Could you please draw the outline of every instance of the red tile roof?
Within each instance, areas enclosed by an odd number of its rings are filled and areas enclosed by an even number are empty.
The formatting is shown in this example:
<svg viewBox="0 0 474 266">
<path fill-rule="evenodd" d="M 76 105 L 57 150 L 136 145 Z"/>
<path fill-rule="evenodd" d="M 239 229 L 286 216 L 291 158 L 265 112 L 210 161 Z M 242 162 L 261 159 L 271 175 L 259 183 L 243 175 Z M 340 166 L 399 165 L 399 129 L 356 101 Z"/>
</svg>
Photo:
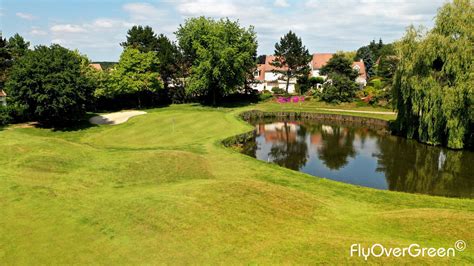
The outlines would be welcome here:
<svg viewBox="0 0 474 266">
<path fill-rule="evenodd" d="M 279 68 L 276 67 L 271 64 L 275 59 L 276 57 L 272 55 L 267 55 L 265 59 L 265 64 L 259 64 L 257 65 L 257 69 L 259 72 L 259 76 L 255 79 L 258 80 L 264 81 L 265 79 L 265 72 L 271 72 L 274 70 L 283 70 L 283 71 L 287 69 L 287 67 Z"/>
<path fill-rule="evenodd" d="M 95 69 L 101 71 L 102 71 L 102 68 L 100 64 L 95 63 L 93 64 L 88 65 Z"/>
<path fill-rule="evenodd" d="M 354 68 L 356 65 L 359 66 L 359 77 L 361 77 L 365 79 L 367 78 L 367 76 L 364 62 L 362 61 L 355 61 L 354 63 L 353 61 L 352 67 Z"/>
<path fill-rule="evenodd" d="M 5 97 L 8 95 L 2 90 L 0 90 L 0 97 Z"/>
<path fill-rule="evenodd" d="M 259 76 L 255 79 L 257 80 L 264 81 L 265 75 L 265 64 L 258 64 L 257 67 L 258 72 L 259 70 Z"/>
<path fill-rule="evenodd" d="M 313 56 L 311 63 L 313 67 L 313 69 L 319 69 L 326 65 L 328 61 L 332 58 L 333 54 L 331 53 L 314 53 Z"/>
<path fill-rule="evenodd" d="M 265 64 L 257 64 L 257 70 L 259 70 L 259 76 L 255 79 L 259 80 L 264 81 L 265 77 L 265 72 L 270 72 L 274 70 L 286 70 L 286 67 L 282 68 L 278 68 L 270 64 L 276 57 L 272 55 L 267 55 L 265 60 Z M 314 53 L 311 63 L 314 69 L 319 69 L 323 67 L 331 59 L 334 54 L 332 53 Z M 365 66 L 364 62 L 357 61 L 359 62 L 353 62 L 352 67 L 358 65 L 360 69 L 359 74 L 360 77 L 367 78 Z"/>
<path fill-rule="evenodd" d="M 272 55 L 268 55 L 266 56 L 265 65 L 265 71 L 269 71 L 278 70 L 283 70 L 283 71 L 287 70 L 287 67 L 279 68 L 272 65 L 270 64 L 275 60 L 276 56 Z"/>
</svg>

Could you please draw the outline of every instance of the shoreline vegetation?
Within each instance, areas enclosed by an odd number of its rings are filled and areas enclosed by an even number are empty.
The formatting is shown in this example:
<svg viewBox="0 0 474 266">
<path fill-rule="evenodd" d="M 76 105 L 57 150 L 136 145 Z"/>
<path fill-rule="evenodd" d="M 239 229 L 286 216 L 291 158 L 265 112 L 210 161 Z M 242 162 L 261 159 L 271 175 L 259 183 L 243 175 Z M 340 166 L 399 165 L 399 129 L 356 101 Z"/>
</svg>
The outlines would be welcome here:
<svg viewBox="0 0 474 266">
<path fill-rule="evenodd" d="M 245 111 L 238 115 L 243 119 L 246 120 L 270 118 L 274 118 L 292 120 L 292 119 L 301 120 L 328 120 L 344 122 L 351 122 L 360 124 L 365 125 L 375 125 L 383 127 L 387 129 L 390 127 L 390 122 L 383 119 L 359 116 L 347 115 L 343 111 L 343 114 L 329 113 L 310 112 L 302 111 L 295 111 L 269 112 L 257 110 L 251 110 L 249 111 Z"/>
</svg>

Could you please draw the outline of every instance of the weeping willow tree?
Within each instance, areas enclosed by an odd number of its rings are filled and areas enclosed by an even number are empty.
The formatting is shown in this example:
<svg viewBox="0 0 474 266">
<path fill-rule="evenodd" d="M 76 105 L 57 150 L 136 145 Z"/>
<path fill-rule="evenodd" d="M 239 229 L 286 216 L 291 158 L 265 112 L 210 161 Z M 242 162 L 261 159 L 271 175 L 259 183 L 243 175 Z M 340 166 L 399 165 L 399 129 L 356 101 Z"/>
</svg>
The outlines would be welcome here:
<svg viewBox="0 0 474 266">
<path fill-rule="evenodd" d="M 408 28 L 407 33 L 398 44 L 398 50 L 400 62 L 395 75 L 393 87 L 398 111 L 397 121 L 394 125 L 396 131 L 409 138 L 415 138 L 422 142 L 435 145 L 444 145 L 450 148 L 459 149 L 471 146 L 474 142 L 474 112 L 473 108 L 474 96 L 474 0 L 454 0 L 454 2 L 445 4 L 438 12 L 434 28 L 427 32 L 422 29 Z"/>
</svg>

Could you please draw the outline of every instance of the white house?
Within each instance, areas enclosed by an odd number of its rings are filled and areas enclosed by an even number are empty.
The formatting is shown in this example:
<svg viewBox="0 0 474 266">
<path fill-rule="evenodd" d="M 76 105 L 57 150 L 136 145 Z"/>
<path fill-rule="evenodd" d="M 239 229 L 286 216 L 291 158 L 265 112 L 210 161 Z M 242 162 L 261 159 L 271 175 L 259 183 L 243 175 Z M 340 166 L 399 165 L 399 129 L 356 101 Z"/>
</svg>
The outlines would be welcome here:
<svg viewBox="0 0 474 266">
<path fill-rule="evenodd" d="M 322 77 L 326 80 L 326 76 L 320 74 L 320 70 L 323 66 L 327 64 L 328 61 L 332 58 L 333 54 L 331 53 L 314 53 L 312 57 L 312 59 L 310 63 L 311 65 L 311 76 L 314 77 Z"/>
<path fill-rule="evenodd" d="M 314 53 L 313 58 L 311 62 L 311 73 L 313 77 L 322 77 L 326 80 L 326 76 L 320 74 L 320 69 L 332 58 L 333 54 L 331 53 Z M 360 61 L 356 61 L 352 63 L 352 68 L 358 72 L 359 74 L 355 81 L 361 85 L 362 86 L 366 86 L 367 82 L 367 77 L 365 65 L 362 59 Z"/>
<path fill-rule="evenodd" d="M 356 79 L 356 82 L 362 86 L 360 87 L 365 87 L 367 84 L 367 75 L 365 65 L 362 59 L 359 61 L 357 61 L 353 62 L 352 67 L 355 70 L 359 73 L 359 75 Z"/>
<path fill-rule="evenodd" d="M 252 85 L 253 89 L 260 91 L 267 90 L 271 91 L 272 87 L 278 87 L 282 89 L 286 89 L 286 80 L 280 79 L 282 74 L 273 71 L 278 70 L 283 71 L 287 68 L 277 68 L 271 65 L 271 63 L 275 58 L 275 56 L 266 56 L 265 64 L 258 64 L 254 73 L 255 83 Z M 310 65 L 311 72 L 310 73 L 311 77 L 321 77 L 325 79 L 328 77 L 320 74 L 321 68 L 327 64 L 334 54 L 332 53 L 313 53 Z M 365 87 L 367 83 L 367 77 L 365 67 L 365 65 L 362 60 L 352 64 L 353 69 L 358 71 L 359 75 L 356 79 L 356 82 Z M 289 88 L 289 92 L 291 93 L 295 91 L 295 86 L 297 82 L 296 78 L 290 79 Z"/>
<path fill-rule="evenodd" d="M 7 105 L 6 98 L 7 94 L 2 90 L 0 90 L 0 105 L 6 106 Z"/>
<path fill-rule="evenodd" d="M 286 80 L 282 80 L 282 74 L 275 71 L 285 71 L 287 68 L 278 68 L 270 64 L 275 60 L 275 56 L 266 56 L 265 60 L 265 64 L 258 64 L 256 71 L 254 73 L 255 82 L 252 87 L 259 91 L 267 90 L 271 91 L 272 87 L 277 87 L 284 90 L 286 89 Z M 296 78 L 290 79 L 288 91 L 289 93 L 293 93 L 295 90 Z"/>
</svg>

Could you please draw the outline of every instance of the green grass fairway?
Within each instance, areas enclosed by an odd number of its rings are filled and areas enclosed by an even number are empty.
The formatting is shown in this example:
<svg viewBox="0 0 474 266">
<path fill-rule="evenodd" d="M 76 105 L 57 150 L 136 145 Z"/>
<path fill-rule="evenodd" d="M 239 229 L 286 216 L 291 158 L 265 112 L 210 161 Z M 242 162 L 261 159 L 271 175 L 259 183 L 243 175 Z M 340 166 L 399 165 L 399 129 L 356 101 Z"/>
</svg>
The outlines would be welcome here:
<svg viewBox="0 0 474 266">
<path fill-rule="evenodd" d="M 444 198 L 383 191 L 358 187 L 314 177 L 250 158 L 222 146 L 220 140 L 250 130 L 251 126 L 238 119 L 238 113 L 253 108 L 271 110 L 272 103 L 260 105 L 240 108 L 210 108 L 193 105 L 179 105 L 150 110 L 146 115 L 135 117 L 124 124 L 113 126 L 98 126 L 76 131 L 54 131 L 47 129 L 11 127 L 0 130 L 0 265 L 23 264 L 273 264 L 362 263 L 364 258 L 348 256 L 351 244 L 358 243 L 367 246 L 380 242 L 387 247 L 403 247 L 416 242 L 424 247 L 452 247 L 458 238 L 467 241 L 467 249 L 450 258 L 427 257 L 411 258 L 368 258 L 371 263 L 392 263 L 421 262 L 431 264 L 474 263 L 474 200 Z"/>
</svg>

